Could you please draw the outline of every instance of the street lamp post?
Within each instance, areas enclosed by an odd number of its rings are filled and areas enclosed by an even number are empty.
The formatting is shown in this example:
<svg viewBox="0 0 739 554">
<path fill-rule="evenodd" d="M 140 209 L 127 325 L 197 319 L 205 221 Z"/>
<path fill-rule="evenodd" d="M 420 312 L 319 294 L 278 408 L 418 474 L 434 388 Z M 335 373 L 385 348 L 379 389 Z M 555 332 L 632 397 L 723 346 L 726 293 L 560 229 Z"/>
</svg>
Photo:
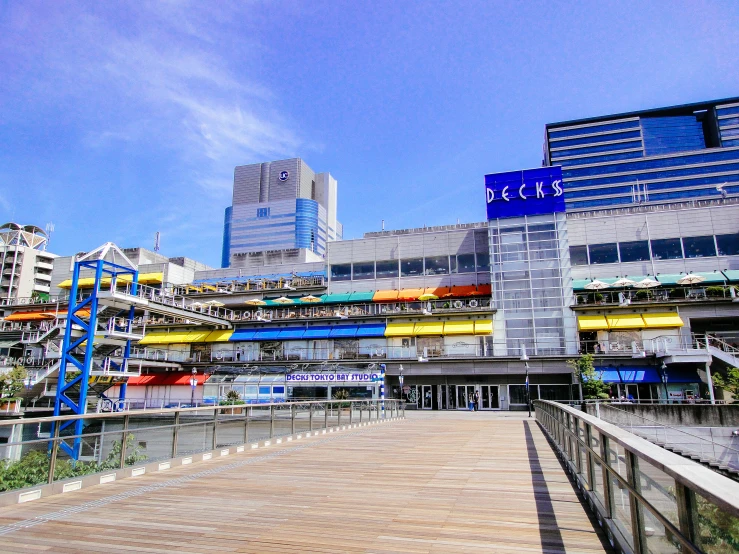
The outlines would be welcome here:
<svg viewBox="0 0 739 554">
<path fill-rule="evenodd" d="M 664 361 L 661 365 L 661 379 L 664 387 L 665 395 L 665 399 L 666 403 L 669 403 L 669 394 L 667 386 L 668 379 L 667 370 L 666 372 L 667 367 Z"/>
<path fill-rule="evenodd" d="M 521 346 L 521 355 L 520 360 L 525 362 L 525 381 L 526 399 L 528 411 L 528 417 L 531 417 L 531 401 L 530 396 L 529 373 L 529 364 L 528 362 L 529 358 L 526 352 L 526 348 L 523 343 Z"/>
<path fill-rule="evenodd" d="M 401 402 L 403 399 L 403 394 L 404 378 L 403 373 L 404 367 L 403 369 L 402 363 L 399 367 L 399 395 Z"/>
<path fill-rule="evenodd" d="M 194 367 L 192 370 L 192 374 L 190 378 L 191 392 L 191 404 L 190 402 L 191 407 L 194 407 L 194 398 L 195 390 L 197 386 L 198 382 L 197 377 L 197 371 Z"/>
</svg>

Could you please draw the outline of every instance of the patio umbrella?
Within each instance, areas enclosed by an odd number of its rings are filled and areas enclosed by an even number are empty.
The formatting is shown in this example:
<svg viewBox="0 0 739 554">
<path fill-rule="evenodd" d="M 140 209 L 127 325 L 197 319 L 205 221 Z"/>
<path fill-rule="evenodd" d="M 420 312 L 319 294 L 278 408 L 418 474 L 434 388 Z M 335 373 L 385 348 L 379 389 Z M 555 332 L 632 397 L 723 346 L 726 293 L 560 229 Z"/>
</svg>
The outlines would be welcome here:
<svg viewBox="0 0 739 554">
<path fill-rule="evenodd" d="M 283 296 L 273 300 L 275 301 L 273 302 L 280 304 L 292 304 L 293 300 L 284 296 Z"/>
<path fill-rule="evenodd" d="M 256 298 L 252 299 L 245 300 L 245 304 L 255 306 L 261 306 L 266 305 L 266 301 Z"/>
<path fill-rule="evenodd" d="M 308 295 L 304 297 L 299 298 L 301 302 L 312 303 L 321 302 L 321 298 L 312 295 Z"/>
<path fill-rule="evenodd" d="M 200 302 L 192 302 L 194 303 L 190 304 L 190 307 L 194 308 L 198 308 L 203 306 L 204 305 Z"/>
<path fill-rule="evenodd" d="M 657 281 L 648 277 L 640 281 L 634 285 L 637 288 L 652 288 L 660 285 L 661 284 Z"/>
<path fill-rule="evenodd" d="M 677 280 L 678 285 L 691 285 L 700 283 L 706 280 L 705 277 L 700 276 L 695 274 L 690 273 Z"/>
<path fill-rule="evenodd" d="M 610 286 L 610 285 L 606 283 L 596 279 L 591 282 L 587 284 L 584 288 L 588 290 L 600 290 L 611 287 Z"/>
<path fill-rule="evenodd" d="M 636 282 L 632 280 L 625 277 L 619 279 L 612 284 L 613 287 L 628 287 L 636 285 Z"/>
<path fill-rule="evenodd" d="M 422 301 L 435 300 L 439 297 L 435 295 L 430 293 L 426 293 L 421 295 L 418 297 L 418 300 Z"/>
<path fill-rule="evenodd" d="M 210 300 L 206 302 L 205 301 L 204 305 L 209 306 L 217 307 L 221 307 L 225 306 L 225 304 L 221 302 L 214 300 Z"/>
</svg>

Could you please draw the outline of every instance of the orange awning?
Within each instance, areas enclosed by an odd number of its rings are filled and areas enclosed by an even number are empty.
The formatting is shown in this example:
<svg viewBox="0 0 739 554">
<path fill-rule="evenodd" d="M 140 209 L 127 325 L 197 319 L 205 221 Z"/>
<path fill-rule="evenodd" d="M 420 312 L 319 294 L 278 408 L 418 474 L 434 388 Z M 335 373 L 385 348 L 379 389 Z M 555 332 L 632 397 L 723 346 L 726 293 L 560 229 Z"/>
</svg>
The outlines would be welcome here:
<svg viewBox="0 0 739 554">
<path fill-rule="evenodd" d="M 414 301 L 419 299 L 417 298 L 424 293 L 424 288 L 410 288 L 408 289 L 402 289 L 398 291 L 398 301 Z"/>
<path fill-rule="evenodd" d="M 449 293 L 451 289 L 448 287 L 428 287 L 424 290 L 424 294 L 431 294 L 436 296 L 440 299 Z"/>
<path fill-rule="evenodd" d="M 468 286 L 453 286 L 449 294 L 444 295 L 447 297 L 463 297 L 477 295 L 477 287 L 474 285 L 470 285 Z"/>
<path fill-rule="evenodd" d="M 373 302 L 381 302 L 396 301 L 398 298 L 398 290 L 380 290 L 376 291 L 373 297 Z"/>
<path fill-rule="evenodd" d="M 53 313 L 46 312 L 42 311 L 17 311 L 3 318 L 6 321 L 34 321 L 54 319 L 55 317 Z"/>
<path fill-rule="evenodd" d="M 492 292 L 491 285 L 489 284 L 482 284 L 484 285 L 479 285 L 477 288 L 477 293 L 478 291 L 479 295 L 486 296 L 491 296 Z"/>
</svg>

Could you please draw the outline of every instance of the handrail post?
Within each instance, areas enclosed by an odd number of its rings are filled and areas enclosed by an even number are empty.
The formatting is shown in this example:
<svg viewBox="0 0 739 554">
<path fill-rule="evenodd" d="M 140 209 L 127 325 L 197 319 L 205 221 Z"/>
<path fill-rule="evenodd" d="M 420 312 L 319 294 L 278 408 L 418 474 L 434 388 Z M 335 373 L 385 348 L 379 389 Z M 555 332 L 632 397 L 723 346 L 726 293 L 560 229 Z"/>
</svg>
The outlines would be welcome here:
<svg viewBox="0 0 739 554">
<path fill-rule="evenodd" d="M 700 543 L 700 537 L 697 526 L 697 514 L 695 492 L 677 481 L 676 484 L 675 494 L 678 512 L 679 527 L 682 534 L 698 547 L 703 547 Z"/>
<path fill-rule="evenodd" d="M 340 403 L 338 404 L 337 415 L 337 426 L 340 427 L 341 425 L 341 420 L 342 404 Z"/>
<path fill-rule="evenodd" d="M 603 493 L 605 513 L 605 517 L 609 519 L 613 519 L 613 490 L 610 475 L 607 467 L 610 463 L 609 456 L 609 438 L 601 433 L 600 455 L 602 462 L 601 466 L 603 483 Z"/>
<path fill-rule="evenodd" d="M 56 459 L 59 447 L 60 433 L 61 426 L 60 422 L 54 422 L 54 435 L 53 439 L 52 446 L 49 463 L 48 484 L 53 484 L 55 469 Z"/>
<path fill-rule="evenodd" d="M 309 404 L 309 431 L 312 432 L 313 428 L 313 420 L 314 404 L 310 403 L 312 404 Z"/>
<path fill-rule="evenodd" d="M 272 438 L 274 437 L 274 425 L 275 409 L 274 405 L 270 405 L 270 433 L 269 437 Z"/>
<path fill-rule="evenodd" d="M 355 404 L 354 402 L 350 402 L 349 411 L 350 409 L 349 416 L 349 425 L 351 426 L 353 423 L 353 409 Z"/>
<path fill-rule="evenodd" d="M 173 432 L 172 447 L 171 457 L 175 459 L 177 455 L 179 430 L 180 420 L 180 412 L 179 410 L 175 412 Z"/>
<path fill-rule="evenodd" d="M 245 415 L 244 422 L 244 433 L 243 440 L 244 444 L 248 444 L 249 430 L 249 411 L 250 409 L 246 406 L 244 406 L 243 410 Z"/>
<path fill-rule="evenodd" d="M 635 496 L 629 491 L 629 500 L 632 529 L 634 552 L 640 554 L 648 554 L 647 541 L 644 526 L 644 515 L 640 504 Z M 627 464 L 627 478 L 628 482 L 638 494 L 641 494 L 641 490 L 638 465 L 638 457 L 626 449 L 625 453 Z"/>
<path fill-rule="evenodd" d="M 130 415 L 126 414 L 124 418 L 122 437 L 121 449 L 120 460 L 120 469 L 125 469 L 125 460 L 127 445 L 128 432 Z"/>
<path fill-rule="evenodd" d="M 328 429 L 328 409 L 329 403 L 328 401 L 325 405 L 324 403 L 324 429 Z"/>
<path fill-rule="evenodd" d="M 585 450 L 587 467 L 587 490 L 592 491 L 594 490 L 594 478 L 595 476 L 593 454 L 589 451 L 592 447 L 592 430 L 590 424 L 584 422 L 585 426 L 585 438 L 586 446 Z"/>
<path fill-rule="evenodd" d="M 217 408 L 214 407 L 213 427 L 212 442 L 212 450 L 215 450 L 217 447 L 217 431 L 219 422 L 218 417 L 219 413 Z"/>
<path fill-rule="evenodd" d="M 296 414 L 296 408 L 294 404 L 291 404 L 291 434 L 295 435 Z"/>
</svg>

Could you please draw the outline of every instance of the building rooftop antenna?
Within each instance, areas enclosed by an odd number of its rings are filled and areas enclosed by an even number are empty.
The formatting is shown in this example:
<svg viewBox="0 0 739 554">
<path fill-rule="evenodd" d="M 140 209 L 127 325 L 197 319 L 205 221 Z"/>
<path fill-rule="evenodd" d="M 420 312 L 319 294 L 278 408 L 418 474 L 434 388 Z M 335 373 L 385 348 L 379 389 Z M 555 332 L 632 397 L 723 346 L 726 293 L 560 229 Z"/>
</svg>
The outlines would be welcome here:
<svg viewBox="0 0 739 554">
<path fill-rule="evenodd" d="M 51 236 L 55 229 L 55 224 L 54 226 L 53 222 L 48 222 L 45 227 L 45 229 L 47 237 L 46 244 L 44 245 L 44 249 L 45 251 L 51 239 Z"/>
<path fill-rule="evenodd" d="M 158 230 L 155 235 L 154 250 L 154 252 L 159 252 L 160 248 L 160 233 Z"/>
</svg>

